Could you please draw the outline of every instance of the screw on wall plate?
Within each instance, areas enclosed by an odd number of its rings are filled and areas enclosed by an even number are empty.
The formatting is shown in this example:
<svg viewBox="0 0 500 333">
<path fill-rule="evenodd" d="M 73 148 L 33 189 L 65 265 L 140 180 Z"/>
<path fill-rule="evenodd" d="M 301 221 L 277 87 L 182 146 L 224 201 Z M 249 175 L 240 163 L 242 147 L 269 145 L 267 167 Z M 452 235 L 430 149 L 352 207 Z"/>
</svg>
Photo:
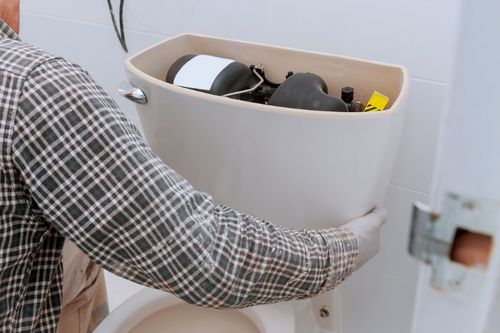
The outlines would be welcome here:
<svg viewBox="0 0 500 333">
<path fill-rule="evenodd" d="M 463 207 L 466 209 L 471 211 L 475 209 L 475 203 L 471 201 L 466 201 L 463 203 Z"/>
<path fill-rule="evenodd" d="M 441 218 L 441 214 L 434 212 L 430 212 L 429 215 L 430 222 L 436 222 Z"/>
<path fill-rule="evenodd" d="M 323 306 L 320 310 L 320 317 L 323 318 L 329 317 L 330 313 L 327 307 L 325 306 Z"/>
</svg>

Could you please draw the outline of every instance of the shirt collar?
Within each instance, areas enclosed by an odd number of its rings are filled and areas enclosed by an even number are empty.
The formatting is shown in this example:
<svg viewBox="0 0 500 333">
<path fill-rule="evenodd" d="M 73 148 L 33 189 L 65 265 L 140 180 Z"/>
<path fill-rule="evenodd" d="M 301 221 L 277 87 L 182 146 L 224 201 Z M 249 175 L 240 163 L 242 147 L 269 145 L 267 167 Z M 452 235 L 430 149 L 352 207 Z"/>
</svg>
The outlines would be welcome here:
<svg viewBox="0 0 500 333">
<path fill-rule="evenodd" d="M 14 40 L 20 40 L 20 39 L 17 33 L 6 23 L 2 20 L 0 18 L 0 37 L 13 39 Z"/>
</svg>

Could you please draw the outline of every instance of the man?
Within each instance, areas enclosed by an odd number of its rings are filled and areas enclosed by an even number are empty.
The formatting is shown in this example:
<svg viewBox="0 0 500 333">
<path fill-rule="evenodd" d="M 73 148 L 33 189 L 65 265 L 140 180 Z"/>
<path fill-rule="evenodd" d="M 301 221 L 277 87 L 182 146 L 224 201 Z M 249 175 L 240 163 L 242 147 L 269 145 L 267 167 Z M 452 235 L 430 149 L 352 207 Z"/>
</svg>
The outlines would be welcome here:
<svg viewBox="0 0 500 333">
<path fill-rule="evenodd" d="M 80 67 L 21 42 L 16 33 L 19 22 L 19 0 L 0 1 L 0 98 L 0 332 L 87 332 L 93 329 L 98 320 L 92 320 L 92 311 L 95 319 L 106 310 L 101 267 L 143 285 L 168 291 L 193 304 L 217 308 L 234 308 L 310 297 L 332 289 L 378 252 L 378 229 L 384 219 L 384 211 L 377 210 L 342 227 L 315 231 L 289 230 L 241 213 L 224 206 L 215 206 L 210 195 L 195 190 L 188 182 L 158 159 L 142 139 L 139 133 L 102 89 Z"/>
</svg>

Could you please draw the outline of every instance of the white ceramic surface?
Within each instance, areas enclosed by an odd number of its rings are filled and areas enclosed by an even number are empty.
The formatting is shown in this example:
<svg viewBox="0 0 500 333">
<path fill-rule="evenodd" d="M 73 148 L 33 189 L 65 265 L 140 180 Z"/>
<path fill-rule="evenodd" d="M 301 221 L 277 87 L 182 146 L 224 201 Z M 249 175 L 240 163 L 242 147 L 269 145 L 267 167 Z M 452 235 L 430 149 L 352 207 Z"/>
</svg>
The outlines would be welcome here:
<svg viewBox="0 0 500 333">
<path fill-rule="evenodd" d="M 96 329 L 93 333 L 126 333 L 156 313 L 170 307 L 181 305 L 188 306 L 186 303 L 172 295 L 158 290 L 145 288 L 126 301 L 111 313 Z M 293 333 L 295 328 L 293 309 L 290 304 L 277 304 L 273 305 L 260 305 L 236 311 L 237 318 L 242 315 L 249 319 L 258 329 L 260 333 Z M 166 328 L 172 319 L 166 316 L 164 324 Z M 193 311 L 193 315 L 192 320 L 196 320 L 196 311 Z M 215 310 L 207 309 L 207 311 L 228 311 L 226 310 Z M 233 310 L 229 310 L 228 315 L 235 312 Z M 210 325 L 210 322 L 205 322 L 206 325 Z M 153 333 L 151 332 L 142 332 L 145 333 Z"/>
<path fill-rule="evenodd" d="M 156 45 L 130 58 L 126 63 L 126 70 L 132 83 L 146 92 L 148 104 L 137 108 L 148 143 L 164 162 L 185 177 L 198 189 L 212 194 L 218 202 L 278 224 L 299 228 L 314 228 L 340 225 L 351 219 L 362 215 L 383 202 L 397 149 L 404 117 L 404 104 L 409 79 L 404 68 L 356 59 L 194 35 L 182 35 Z M 189 53 L 208 54 L 235 59 L 247 64 L 263 63 L 269 78 L 279 82 L 288 70 L 318 73 L 324 78 L 331 93 L 338 95 L 342 86 L 349 85 L 355 87 L 355 99 L 366 100 L 375 89 L 391 98 L 390 109 L 374 113 L 350 113 L 309 111 L 255 104 L 202 93 L 174 86 L 163 81 L 169 67 L 178 57 Z"/>
</svg>

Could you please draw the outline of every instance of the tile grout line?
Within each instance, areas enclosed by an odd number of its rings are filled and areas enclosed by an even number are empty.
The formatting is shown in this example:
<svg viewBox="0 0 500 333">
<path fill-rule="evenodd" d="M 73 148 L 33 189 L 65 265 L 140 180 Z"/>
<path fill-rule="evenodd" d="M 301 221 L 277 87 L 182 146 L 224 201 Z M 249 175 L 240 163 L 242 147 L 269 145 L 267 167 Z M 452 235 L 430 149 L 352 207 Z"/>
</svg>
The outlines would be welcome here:
<svg viewBox="0 0 500 333">
<path fill-rule="evenodd" d="M 392 186 L 397 189 L 404 190 L 412 192 L 419 194 L 426 195 L 430 195 L 430 191 L 425 191 L 412 188 L 400 185 L 398 185 L 393 183 L 389 183 L 389 186 Z"/>
<path fill-rule="evenodd" d="M 412 80 L 425 83 L 429 83 L 439 85 L 444 87 L 448 87 L 449 85 L 449 83 L 442 81 L 430 79 L 422 78 L 418 77 L 410 76 L 410 80 Z"/>
<path fill-rule="evenodd" d="M 33 16 L 37 16 L 43 18 L 61 21 L 64 22 L 82 24 L 92 26 L 97 26 L 97 27 L 113 29 L 111 22 L 109 25 L 101 23 L 88 21 L 77 19 L 64 17 L 60 16 L 56 16 L 40 13 L 29 11 L 24 11 L 23 13 Z M 159 36 L 166 37 L 172 36 L 170 34 L 166 34 L 160 33 L 144 30 L 125 28 L 125 31 L 135 33 L 141 33 Z"/>
<path fill-rule="evenodd" d="M 413 282 L 406 279 L 401 278 L 392 274 L 390 274 L 384 271 L 373 267 L 367 266 L 365 269 L 365 270 L 382 275 L 387 278 L 401 282 L 407 285 L 407 286 L 416 287 L 418 284 L 418 278 L 417 281 Z"/>
</svg>

